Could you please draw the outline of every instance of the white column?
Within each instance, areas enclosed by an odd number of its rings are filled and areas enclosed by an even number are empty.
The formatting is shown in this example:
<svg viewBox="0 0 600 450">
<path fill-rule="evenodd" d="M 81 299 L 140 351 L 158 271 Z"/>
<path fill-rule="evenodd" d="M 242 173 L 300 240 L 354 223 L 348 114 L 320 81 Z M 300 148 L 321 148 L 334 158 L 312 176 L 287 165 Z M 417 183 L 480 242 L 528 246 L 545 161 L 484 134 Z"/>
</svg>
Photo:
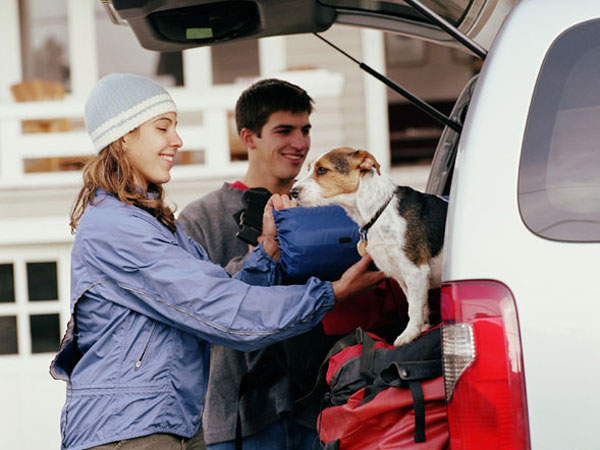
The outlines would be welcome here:
<svg viewBox="0 0 600 450">
<path fill-rule="evenodd" d="M 212 86 L 212 59 L 210 46 L 184 50 L 183 53 L 183 64 L 185 89 L 195 92 L 203 92 Z"/>
<path fill-rule="evenodd" d="M 204 111 L 204 131 L 208 136 L 206 150 L 206 166 L 210 169 L 219 170 L 227 168 L 230 163 L 230 153 L 228 137 L 228 131 L 227 112 L 223 109 L 212 109 Z"/>
<path fill-rule="evenodd" d="M 26 268 L 26 263 L 20 254 L 14 260 L 14 270 L 15 294 L 17 322 L 17 332 L 18 352 L 21 358 L 27 358 L 31 356 L 31 339 L 28 304 L 28 292 Z"/>
<path fill-rule="evenodd" d="M 12 101 L 12 95 L 10 89 L 11 85 L 20 81 L 22 77 L 21 66 L 21 41 L 19 31 L 19 15 L 18 0 L 2 0 L 2 12 L 0 15 L 0 41 L 2 44 L 2 68 L 0 71 L 0 102 L 7 102 Z"/>
<path fill-rule="evenodd" d="M 0 189 L 6 184 L 10 185 L 22 179 L 23 175 L 23 161 L 21 153 L 19 149 L 19 140 L 21 133 L 21 125 L 19 120 L 0 120 Z"/>
<path fill-rule="evenodd" d="M 258 40 L 259 48 L 259 59 L 260 73 L 261 77 L 265 77 L 275 73 L 286 71 L 287 69 L 285 38 L 284 36 L 277 36 L 275 37 L 263 38 Z"/>
<path fill-rule="evenodd" d="M 365 72 L 363 76 L 364 83 L 366 123 L 367 145 L 369 150 L 376 158 L 384 170 L 388 170 L 391 164 L 388 113 L 387 87 L 380 81 Z M 375 30 L 361 30 L 362 42 L 362 61 L 384 75 L 386 70 L 385 57 L 385 46 L 383 33 Z"/>
<path fill-rule="evenodd" d="M 71 77 L 71 88 L 72 94 L 76 97 L 86 97 L 97 81 L 98 75 L 98 63 L 96 37 L 95 16 L 95 0 L 67 0 L 68 29 L 70 69 Z"/>
</svg>

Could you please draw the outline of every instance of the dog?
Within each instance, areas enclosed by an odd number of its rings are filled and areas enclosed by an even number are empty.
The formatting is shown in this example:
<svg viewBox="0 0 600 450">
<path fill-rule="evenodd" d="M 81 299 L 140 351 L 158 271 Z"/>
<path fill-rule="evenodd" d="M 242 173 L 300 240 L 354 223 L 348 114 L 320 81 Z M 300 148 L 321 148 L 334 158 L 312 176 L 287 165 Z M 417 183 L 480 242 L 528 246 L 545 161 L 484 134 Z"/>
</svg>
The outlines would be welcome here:
<svg viewBox="0 0 600 450">
<path fill-rule="evenodd" d="M 394 342 L 394 346 L 401 346 L 412 341 L 429 328 L 428 289 L 440 287 L 441 275 L 441 266 L 444 250 L 443 242 L 447 209 L 447 202 L 437 196 L 418 192 L 409 187 L 397 186 L 387 174 L 381 173 L 379 164 L 373 155 L 366 151 L 346 147 L 335 149 L 323 154 L 308 166 L 309 173 L 293 185 L 290 195 L 297 200 L 299 205 L 309 207 L 336 204 L 344 208 L 349 217 L 359 225 L 360 240 L 357 247 L 362 256 L 366 250 L 378 268 L 399 283 L 407 299 L 409 319 L 407 326 Z"/>
</svg>

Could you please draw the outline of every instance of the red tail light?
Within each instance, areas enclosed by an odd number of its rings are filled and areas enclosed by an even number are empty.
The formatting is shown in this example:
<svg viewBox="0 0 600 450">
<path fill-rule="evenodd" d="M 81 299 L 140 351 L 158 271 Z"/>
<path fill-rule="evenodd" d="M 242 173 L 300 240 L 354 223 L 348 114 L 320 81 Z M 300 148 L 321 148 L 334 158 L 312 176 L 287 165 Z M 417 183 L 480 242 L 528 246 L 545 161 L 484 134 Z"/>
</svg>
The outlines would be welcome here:
<svg viewBox="0 0 600 450">
<path fill-rule="evenodd" d="M 530 443 L 521 344 L 518 320 L 514 299 L 509 289 L 501 283 L 490 281 L 469 281 L 443 284 L 441 293 L 444 373 L 451 448 L 455 450 L 530 450 Z"/>
</svg>

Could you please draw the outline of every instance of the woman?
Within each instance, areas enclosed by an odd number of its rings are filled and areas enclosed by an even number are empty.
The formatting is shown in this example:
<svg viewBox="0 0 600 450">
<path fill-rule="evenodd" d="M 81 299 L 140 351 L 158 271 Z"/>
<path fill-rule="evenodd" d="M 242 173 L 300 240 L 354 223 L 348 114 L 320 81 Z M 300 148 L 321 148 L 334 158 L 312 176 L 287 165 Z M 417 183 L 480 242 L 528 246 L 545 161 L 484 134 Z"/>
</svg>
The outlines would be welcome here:
<svg viewBox="0 0 600 450">
<path fill-rule="evenodd" d="M 72 251 L 71 272 L 71 319 L 59 353 L 50 367 L 53 377 L 67 381 L 67 398 L 60 421 L 64 449 L 192 448 L 191 439 L 200 428 L 208 367 L 208 343 L 215 343 L 249 351 L 304 332 L 315 326 L 335 302 L 378 283 L 384 274 L 367 271 L 368 257 L 349 269 L 338 281 L 331 283 L 312 279 L 304 286 L 275 286 L 280 280 L 276 262 L 278 253 L 272 209 L 293 206 L 287 197 L 273 197 L 265 211 L 263 241 L 249 256 L 242 271 L 232 278 L 220 267 L 209 262 L 204 250 L 186 235 L 176 224 L 172 210 L 164 204 L 162 184 L 169 181 L 174 156 L 183 143 L 176 132 L 177 117 L 175 105 L 167 92 L 149 79 L 129 74 L 110 74 L 98 82 L 85 105 L 85 123 L 98 154 L 83 168 L 84 185 L 75 202 L 71 216 L 72 231 L 77 231 Z"/>
</svg>

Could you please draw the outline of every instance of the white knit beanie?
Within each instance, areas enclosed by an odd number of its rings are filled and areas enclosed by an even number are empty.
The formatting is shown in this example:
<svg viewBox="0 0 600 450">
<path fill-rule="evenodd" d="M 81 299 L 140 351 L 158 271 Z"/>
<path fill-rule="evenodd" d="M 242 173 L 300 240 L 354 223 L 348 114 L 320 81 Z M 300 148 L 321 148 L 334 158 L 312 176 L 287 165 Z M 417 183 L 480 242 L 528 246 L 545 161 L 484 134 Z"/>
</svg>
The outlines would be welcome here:
<svg viewBox="0 0 600 450">
<path fill-rule="evenodd" d="M 101 78 L 88 97 L 85 107 L 84 117 L 86 128 L 92 140 L 96 151 L 100 151 L 108 145 L 154 117 L 169 112 L 176 112 L 176 107 L 169 93 L 163 88 L 151 80 L 139 75 L 114 73 Z"/>
</svg>

